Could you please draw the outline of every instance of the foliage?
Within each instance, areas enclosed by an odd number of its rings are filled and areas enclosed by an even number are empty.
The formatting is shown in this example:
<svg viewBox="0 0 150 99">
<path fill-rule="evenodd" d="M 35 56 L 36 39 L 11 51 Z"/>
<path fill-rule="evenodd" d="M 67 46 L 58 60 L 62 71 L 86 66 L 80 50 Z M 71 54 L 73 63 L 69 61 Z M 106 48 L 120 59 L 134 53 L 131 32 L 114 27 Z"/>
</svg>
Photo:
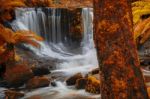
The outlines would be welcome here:
<svg viewBox="0 0 150 99">
<path fill-rule="evenodd" d="M 52 4 L 52 0 L 25 0 L 25 4 L 28 6 L 32 7 L 35 6 L 40 7 L 38 6 L 44 7 L 48 7 Z"/>
<path fill-rule="evenodd" d="M 39 47 L 38 41 L 37 43 L 36 40 L 41 41 L 42 39 L 42 38 L 38 36 L 34 33 L 30 31 L 18 31 L 14 32 L 10 29 L 5 27 L 1 24 L 0 25 L 0 59 L 1 59 L 0 62 L 0 63 L 4 62 L 3 59 L 4 58 L 4 57 L 9 55 L 10 57 L 10 53 L 12 53 L 11 51 L 15 50 L 13 49 L 15 48 L 10 49 L 10 46 L 7 45 L 12 45 L 12 46 L 16 45 L 20 43 L 25 43 L 30 44 L 36 47 Z M 8 58 L 9 60 L 9 58 L 8 56 L 6 60 L 5 58 L 5 62 Z"/>
<path fill-rule="evenodd" d="M 39 45 L 35 40 L 41 41 L 42 39 L 42 38 L 38 36 L 34 33 L 30 31 L 24 31 L 26 30 L 21 31 L 21 30 L 14 32 L 10 29 L 5 27 L 4 26 L 0 24 L 0 37 L 2 40 L 1 39 L 2 43 L 1 41 L 0 46 L 2 46 L 6 43 L 16 44 L 21 43 L 27 43 L 32 45 L 36 47 L 39 47 Z"/>
<path fill-rule="evenodd" d="M 80 7 L 87 6 L 85 7 L 90 6 L 92 7 L 92 4 L 93 0 L 25 0 L 25 4 L 28 6 L 33 7 L 33 6 L 40 7 L 38 6 L 42 7 L 40 6 L 45 7 L 53 7 L 58 8 L 56 7 L 61 8 L 67 8 L 65 7 L 74 8 Z"/>
<path fill-rule="evenodd" d="M 9 21 L 10 20 L 14 17 L 14 13 L 13 13 L 15 8 L 18 7 L 26 7 L 26 6 L 25 2 L 29 0 L 0 0 L 1 4 L 0 2 L 0 64 L 3 63 L 4 63 L 11 59 L 17 59 L 18 61 L 19 57 L 19 56 L 16 55 L 14 49 L 15 51 L 14 46 L 20 43 L 27 43 L 33 46 L 38 47 L 39 47 L 39 45 L 36 41 L 36 40 L 41 42 L 42 38 L 38 36 L 34 33 L 30 31 L 17 31 L 15 32 L 8 28 L 4 27 L 2 23 L 5 21 Z M 31 0 L 34 1 L 40 1 L 38 0 Z M 43 1 L 47 1 L 49 0 L 45 0 Z"/>
<path fill-rule="evenodd" d="M 146 42 L 150 37 L 150 16 L 149 18 L 150 14 L 150 2 L 148 1 L 137 1 L 133 3 L 132 4 L 133 7 L 132 8 L 133 15 L 134 27 L 134 40 L 137 41 L 137 44 L 142 44 Z M 143 19 L 142 20 L 142 16 L 147 16 Z"/>
<path fill-rule="evenodd" d="M 133 3 L 132 4 L 132 8 L 133 18 L 134 24 L 135 24 L 140 21 L 141 17 L 144 15 L 150 14 L 150 2 L 148 1 L 137 1 Z"/>
<path fill-rule="evenodd" d="M 25 5 L 23 0 L 0 0 L 0 22 L 7 20 L 11 20 L 12 18 L 12 14 L 14 13 L 12 13 L 16 6 L 17 7 L 24 7 Z"/>
<path fill-rule="evenodd" d="M 89 76 L 87 79 L 87 83 L 85 89 L 87 92 L 98 94 L 100 93 L 100 81 L 93 76 Z"/>
<path fill-rule="evenodd" d="M 148 40 L 148 39 L 150 36 L 150 18 L 148 18 L 146 19 L 141 21 L 137 23 L 135 27 L 134 28 L 134 38 L 135 40 L 139 38 L 140 38 L 139 41 L 140 39 L 139 43 L 142 44 L 147 40 Z"/>
</svg>

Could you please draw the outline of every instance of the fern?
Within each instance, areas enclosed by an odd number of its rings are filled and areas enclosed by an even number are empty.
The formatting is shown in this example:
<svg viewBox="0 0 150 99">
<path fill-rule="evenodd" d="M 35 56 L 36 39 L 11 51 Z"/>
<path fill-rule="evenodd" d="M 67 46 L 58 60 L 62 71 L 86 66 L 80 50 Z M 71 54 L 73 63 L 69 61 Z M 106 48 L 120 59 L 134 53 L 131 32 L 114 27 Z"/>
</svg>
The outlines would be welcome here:
<svg viewBox="0 0 150 99">
<path fill-rule="evenodd" d="M 133 12 L 133 22 L 136 24 L 140 19 L 142 15 L 150 14 L 150 9 L 143 9 L 141 10 L 137 10 Z"/>
<path fill-rule="evenodd" d="M 150 2 L 142 1 L 138 1 L 133 3 L 132 4 L 132 8 L 133 20 L 134 24 L 136 24 L 140 21 L 141 17 L 141 16 L 145 15 L 150 14 Z"/>
<path fill-rule="evenodd" d="M 146 1 L 135 1 L 137 2 L 133 2 L 132 5 L 134 7 L 138 6 L 143 7 L 147 5 L 149 5 L 150 7 L 150 2 Z"/>
<path fill-rule="evenodd" d="M 10 29 L 5 27 L 1 24 L 0 25 L 0 65 L 3 61 L 4 62 L 8 60 L 13 57 L 14 60 L 15 58 L 16 54 L 15 56 L 14 46 L 20 43 L 26 43 L 36 47 L 40 47 L 39 43 L 35 40 L 41 41 L 43 40 L 42 38 L 38 36 L 34 33 L 30 31 L 20 31 L 14 32 Z M 8 46 L 9 44 L 9 48 Z"/>
</svg>

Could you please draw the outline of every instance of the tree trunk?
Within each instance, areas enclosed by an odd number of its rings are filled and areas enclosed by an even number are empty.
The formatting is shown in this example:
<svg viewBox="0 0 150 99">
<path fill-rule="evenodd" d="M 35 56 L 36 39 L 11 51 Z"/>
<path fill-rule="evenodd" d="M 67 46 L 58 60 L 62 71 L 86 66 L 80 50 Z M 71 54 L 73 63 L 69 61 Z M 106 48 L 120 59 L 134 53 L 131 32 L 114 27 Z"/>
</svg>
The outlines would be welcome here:
<svg viewBox="0 0 150 99">
<path fill-rule="evenodd" d="M 97 50 L 98 58 L 100 66 L 101 72 L 101 91 L 102 99 L 148 99 L 148 96 L 143 78 L 143 76 L 139 66 L 140 66 L 138 58 L 135 44 L 133 38 L 133 29 L 131 9 L 130 5 L 129 0 L 94 0 L 94 34 L 95 32 L 94 37 L 95 43 Z"/>
</svg>

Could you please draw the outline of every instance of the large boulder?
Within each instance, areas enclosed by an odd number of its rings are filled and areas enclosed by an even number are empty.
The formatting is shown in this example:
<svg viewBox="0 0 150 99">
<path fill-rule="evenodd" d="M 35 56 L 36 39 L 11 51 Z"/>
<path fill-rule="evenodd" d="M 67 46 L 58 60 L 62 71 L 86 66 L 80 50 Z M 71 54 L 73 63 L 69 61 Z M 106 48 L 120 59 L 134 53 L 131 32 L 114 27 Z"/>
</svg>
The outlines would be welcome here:
<svg viewBox="0 0 150 99">
<path fill-rule="evenodd" d="M 75 88 L 76 87 L 78 89 L 85 89 L 86 83 L 87 83 L 87 79 L 85 78 L 80 78 L 82 79 L 78 79 L 76 82 Z"/>
<path fill-rule="evenodd" d="M 66 80 L 66 84 L 69 86 L 75 85 L 77 80 L 83 78 L 82 74 L 80 73 L 78 73 L 70 77 Z"/>
<path fill-rule="evenodd" d="M 9 86 L 14 87 L 20 87 L 21 86 L 27 81 L 31 78 L 33 77 L 33 75 L 32 71 L 28 66 L 24 65 L 14 65 L 16 66 L 11 66 L 7 68 L 5 74 L 4 79 L 8 84 Z"/>
<path fill-rule="evenodd" d="M 92 76 L 89 76 L 87 79 L 87 83 L 85 87 L 85 90 L 90 93 L 92 93 L 99 94 L 100 92 L 100 79 L 99 81 L 96 77 Z"/>
<path fill-rule="evenodd" d="M 41 87 L 45 87 L 49 86 L 50 82 L 50 79 L 48 77 L 42 76 L 44 77 L 35 77 L 29 80 L 26 85 L 26 88 L 31 89 L 40 88 Z"/>
<path fill-rule="evenodd" d="M 5 91 L 5 96 L 6 98 L 4 99 L 19 99 L 24 96 L 24 93 L 10 90 L 6 90 L 8 91 Z"/>
</svg>

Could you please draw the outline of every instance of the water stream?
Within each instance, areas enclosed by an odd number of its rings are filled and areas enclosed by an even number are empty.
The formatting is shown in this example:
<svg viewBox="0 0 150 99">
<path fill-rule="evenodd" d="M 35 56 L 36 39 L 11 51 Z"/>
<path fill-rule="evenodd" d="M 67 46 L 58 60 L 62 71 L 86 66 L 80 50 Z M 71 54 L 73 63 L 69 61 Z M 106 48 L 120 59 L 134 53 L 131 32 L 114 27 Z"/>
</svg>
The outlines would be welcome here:
<svg viewBox="0 0 150 99">
<path fill-rule="evenodd" d="M 12 22 L 12 26 L 15 31 L 18 30 L 30 30 L 36 33 L 44 38 L 45 40 L 44 42 L 40 42 L 42 48 L 38 49 L 37 49 L 28 45 L 25 45 L 35 52 L 35 54 L 39 55 L 39 57 L 49 57 L 64 60 L 63 62 L 57 64 L 57 69 L 52 71 L 52 73 L 63 73 L 63 75 L 69 76 L 74 74 L 78 72 L 83 72 L 81 73 L 85 74 L 94 68 L 96 68 L 98 65 L 95 48 L 94 49 L 93 36 L 93 27 L 92 23 L 93 19 L 93 12 L 91 8 L 81 8 L 82 14 L 82 22 L 84 30 L 82 42 L 78 43 L 77 42 L 72 40 L 67 34 L 69 33 L 70 23 L 67 9 L 51 8 L 17 8 L 15 14 L 16 12 L 16 20 Z M 78 97 L 82 97 L 81 99 L 86 99 L 87 96 L 92 98 L 95 97 L 95 98 L 100 96 L 98 95 L 92 95 L 88 93 L 87 93 L 83 90 L 75 90 L 75 88 L 71 87 L 67 87 L 64 82 L 57 81 L 57 86 L 56 88 L 48 87 L 39 89 L 35 89 L 37 90 L 31 92 L 27 92 L 26 96 L 24 97 L 25 99 L 34 95 L 39 95 L 43 97 L 45 99 L 79 99 Z M 62 25 L 62 20 L 65 20 Z M 50 96 L 51 98 L 48 97 Z"/>
</svg>

